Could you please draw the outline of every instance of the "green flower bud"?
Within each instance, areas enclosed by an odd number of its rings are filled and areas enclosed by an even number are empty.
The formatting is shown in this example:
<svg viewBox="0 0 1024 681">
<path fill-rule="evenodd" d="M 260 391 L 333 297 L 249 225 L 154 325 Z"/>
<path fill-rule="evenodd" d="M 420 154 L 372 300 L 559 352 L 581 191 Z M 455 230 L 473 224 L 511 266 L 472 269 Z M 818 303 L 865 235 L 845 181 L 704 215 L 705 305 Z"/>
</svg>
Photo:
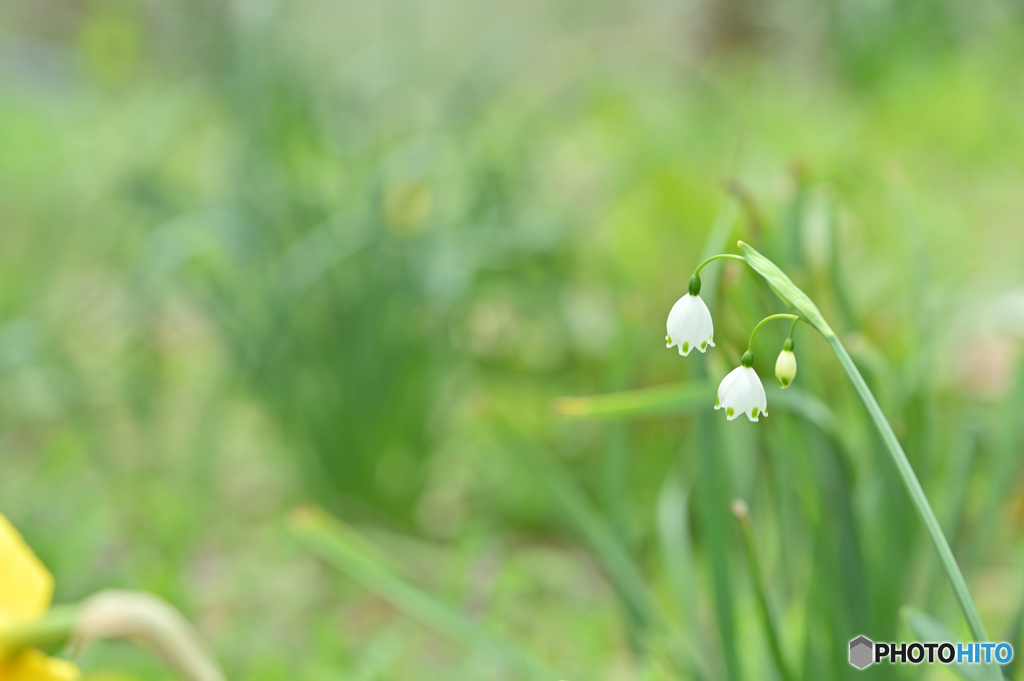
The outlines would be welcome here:
<svg viewBox="0 0 1024 681">
<path fill-rule="evenodd" d="M 792 350 L 793 344 L 791 339 L 787 339 L 784 349 L 780 353 L 777 360 L 775 368 L 775 373 L 778 383 L 781 388 L 787 388 L 793 381 L 797 373 L 797 364 L 795 356 Z"/>
</svg>

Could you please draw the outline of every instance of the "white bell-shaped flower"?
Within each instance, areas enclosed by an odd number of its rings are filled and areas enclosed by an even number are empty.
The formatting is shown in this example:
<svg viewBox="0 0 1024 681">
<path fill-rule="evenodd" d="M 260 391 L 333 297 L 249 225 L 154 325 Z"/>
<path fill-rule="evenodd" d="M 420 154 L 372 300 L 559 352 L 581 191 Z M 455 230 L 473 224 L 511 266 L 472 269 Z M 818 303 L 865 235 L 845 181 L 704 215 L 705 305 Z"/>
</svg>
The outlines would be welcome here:
<svg viewBox="0 0 1024 681">
<path fill-rule="evenodd" d="M 793 349 L 793 342 L 791 338 L 786 340 L 784 348 L 779 355 L 775 367 L 775 373 L 778 383 L 781 388 L 787 388 L 793 381 L 797 373 L 797 363 Z"/>
<path fill-rule="evenodd" d="M 713 336 L 713 323 L 709 309 L 699 295 L 700 279 L 695 275 L 690 281 L 689 292 L 677 301 L 672 308 L 667 319 L 667 347 L 677 346 L 680 355 L 687 356 L 692 349 L 699 349 L 703 354 L 709 346 L 714 347 Z"/>
<path fill-rule="evenodd" d="M 742 364 L 727 375 L 720 384 L 715 409 L 725 409 L 728 420 L 733 420 L 741 414 L 746 414 L 749 420 L 755 422 L 759 421 L 759 413 L 767 416 L 767 399 L 762 383 L 752 367 L 753 355 L 749 351 L 744 354 Z"/>
</svg>

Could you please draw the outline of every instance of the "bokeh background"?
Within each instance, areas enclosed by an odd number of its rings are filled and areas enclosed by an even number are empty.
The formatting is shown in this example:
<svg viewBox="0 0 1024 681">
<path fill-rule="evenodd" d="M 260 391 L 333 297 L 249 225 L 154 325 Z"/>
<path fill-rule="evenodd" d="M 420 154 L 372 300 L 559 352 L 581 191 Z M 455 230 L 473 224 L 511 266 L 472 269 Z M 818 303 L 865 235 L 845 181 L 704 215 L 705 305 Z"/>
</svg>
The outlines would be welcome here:
<svg viewBox="0 0 1024 681">
<path fill-rule="evenodd" d="M 993 639 L 1019 643 L 1024 589 L 1024 366 L 1019 362 L 1024 310 L 1024 8 L 1009 0 L 768 0 L 521 0 L 291 0 L 7 0 L 0 5 L 0 505 L 57 577 L 57 601 L 74 602 L 105 586 L 153 590 L 195 621 L 233 679 L 525 679 L 517 654 L 551 669 L 550 679 L 853 679 L 846 643 L 860 633 L 876 640 L 914 640 L 903 606 L 913 606 L 966 638 L 959 611 L 888 457 L 827 345 L 807 327 L 796 330 L 800 373 L 793 389 L 769 392 L 769 419 L 728 422 L 712 409 L 716 383 L 737 363 L 755 321 L 784 308 L 761 281 L 736 263 L 704 270 L 718 347 L 684 359 L 664 347 L 664 319 L 705 250 L 733 250 L 741 238 L 771 256 L 813 297 L 842 336 L 894 424 L 954 547 Z M 170 674 L 144 654 L 115 643 L 93 646 L 77 662 L 97 679 L 166 679 Z M 332 530 L 350 551 L 326 562 L 302 540 L 291 509 L 314 502 L 344 522 Z M 788 672 L 773 657 L 753 584 L 762 575 Z M 785 324 L 760 333 L 755 366 L 768 385 Z M 759 566 L 750 561 L 728 503 L 746 499 Z M 954 678 L 948 669 L 873 667 L 866 676 Z M 556 399 L 670 385 L 608 403 Z M 400 598 L 406 586 L 439 608 L 437 621 Z"/>
</svg>

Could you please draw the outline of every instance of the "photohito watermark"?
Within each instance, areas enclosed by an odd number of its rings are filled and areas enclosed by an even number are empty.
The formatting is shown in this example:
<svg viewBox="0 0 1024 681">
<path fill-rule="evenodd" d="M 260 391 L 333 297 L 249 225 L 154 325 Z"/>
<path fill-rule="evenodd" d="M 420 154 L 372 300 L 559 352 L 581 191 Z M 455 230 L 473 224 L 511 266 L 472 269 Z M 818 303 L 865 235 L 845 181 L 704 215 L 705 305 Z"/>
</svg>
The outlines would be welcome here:
<svg viewBox="0 0 1024 681">
<path fill-rule="evenodd" d="M 874 642 L 864 636 L 859 636 L 849 642 L 849 663 L 860 670 L 872 664 L 886 660 L 891 664 L 902 664 L 941 663 L 975 664 L 996 663 L 1005 665 L 1013 659 L 1013 647 L 1006 642 L 994 643 L 968 643 L 932 642 L 890 643 Z"/>
</svg>

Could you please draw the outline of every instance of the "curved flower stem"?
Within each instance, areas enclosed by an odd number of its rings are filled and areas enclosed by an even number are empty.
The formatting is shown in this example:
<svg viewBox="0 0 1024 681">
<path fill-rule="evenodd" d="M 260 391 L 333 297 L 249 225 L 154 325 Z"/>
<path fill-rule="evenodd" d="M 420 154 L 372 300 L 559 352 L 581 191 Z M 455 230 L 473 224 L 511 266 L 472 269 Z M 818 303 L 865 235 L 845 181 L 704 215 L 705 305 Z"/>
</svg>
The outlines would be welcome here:
<svg viewBox="0 0 1024 681">
<path fill-rule="evenodd" d="M 868 410 L 893 460 L 899 474 L 935 548 L 975 640 L 982 641 L 989 640 L 960 570 L 940 526 L 915 474 L 896 436 L 866 383 L 847 352 L 812 300 L 776 265 L 742 240 L 738 245 L 751 267 L 765 278 L 777 295 L 821 333 L 829 343 Z"/>
<path fill-rule="evenodd" d="M 793 338 L 794 331 L 797 324 L 803 318 L 797 317 L 792 323 L 789 331 L 788 338 L 791 339 Z"/>
<path fill-rule="evenodd" d="M 743 261 L 745 262 L 745 258 L 741 255 L 729 254 L 720 254 L 709 257 L 698 265 L 694 272 L 694 275 L 698 275 L 702 268 L 713 261 L 721 259 L 731 259 Z"/>
<path fill-rule="evenodd" d="M 921 486 L 896 436 L 873 395 L 853 361 L 835 334 L 825 336 L 868 410 L 891 455 L 902 480 L 938 554 L 975 641 L 988 641 L 989 639 L 955 558 Z"/>
<path fill-rule="evenodd" d="M 778 319 L 793 319 L 793 327 L 800 318 L 798 315 L 788 314 L 775 314 L 767 317 L 760 321 L 754 328 L 751 334 L 748 344 L 748 351 L 752 351 L 752 346 L 754 338 L 759 329 L 766 323 Z M 790 330 L 790 335 L 792 335 L 792 326 Z"/>
</svg>

